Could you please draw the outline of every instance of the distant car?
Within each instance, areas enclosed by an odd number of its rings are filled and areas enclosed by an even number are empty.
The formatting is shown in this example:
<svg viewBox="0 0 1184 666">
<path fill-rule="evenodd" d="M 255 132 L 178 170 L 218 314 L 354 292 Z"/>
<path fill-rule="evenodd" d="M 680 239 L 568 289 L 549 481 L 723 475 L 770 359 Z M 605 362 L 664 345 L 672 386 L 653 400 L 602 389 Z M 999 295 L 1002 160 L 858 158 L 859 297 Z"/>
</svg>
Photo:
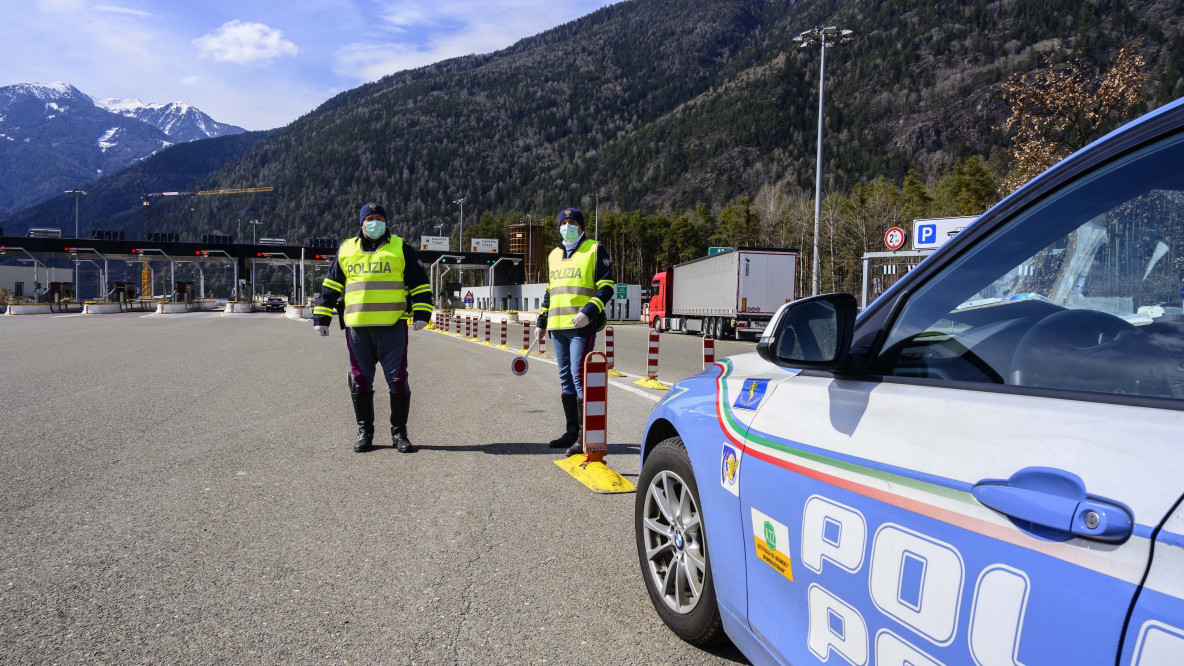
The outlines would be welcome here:
<svg viewBox="0 0 1184 666">
<path fill-rule="evenodd" d="M 269 297 L 264 301 L 263 306 L 264 310 L 269 312 L 274 311 L 284 312 L 287 303 L 281 298 L 272 296 L 274 297 Z"/>
<path fill-rule="evenodd" d="M 1184 249 L 1184 100 L 1178 100 L 1080 150 L 1003 200 L 922 262 L 857 316 L 853 296 L 833 293 L 782 305 L 753 353 L 728 358 L 673 386 L 646 424 L 635 509 L 636 546 L 647 591 L 661 619 L 681 638 L 700 646 L 729 638 L 756 664 L 1181 664 L 1184 652 L 1184 311 L 1180 291 Z"/>
</svg>

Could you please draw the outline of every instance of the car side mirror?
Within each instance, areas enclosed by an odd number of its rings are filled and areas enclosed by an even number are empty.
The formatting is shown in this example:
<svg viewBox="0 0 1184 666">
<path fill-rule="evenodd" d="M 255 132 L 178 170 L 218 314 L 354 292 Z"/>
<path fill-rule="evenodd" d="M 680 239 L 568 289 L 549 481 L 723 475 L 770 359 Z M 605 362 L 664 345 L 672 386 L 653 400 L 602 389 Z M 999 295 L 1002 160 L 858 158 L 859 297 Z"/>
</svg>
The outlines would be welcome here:
<svg viewBox="0 0 1184 666">
<path fill-rule="evenodd" d="M 857 311 L 856 299 L 850 294 L 836 293 L 805 298 L 784 305 L 778 310 L 757 346 L 757 353 L 765 360 L 780 366 L 802 369 L 839 370 L 844 364 L 850 350 Z"/>
</svg>

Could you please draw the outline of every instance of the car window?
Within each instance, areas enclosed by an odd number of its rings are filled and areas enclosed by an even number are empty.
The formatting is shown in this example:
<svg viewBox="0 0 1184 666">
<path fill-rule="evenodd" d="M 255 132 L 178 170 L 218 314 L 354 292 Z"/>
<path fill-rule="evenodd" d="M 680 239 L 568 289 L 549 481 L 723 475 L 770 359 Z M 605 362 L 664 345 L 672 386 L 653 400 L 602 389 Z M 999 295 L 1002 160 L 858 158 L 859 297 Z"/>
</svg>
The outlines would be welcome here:
<svg viewBox="0 0 1184 666">
<path fill-rule="evenodd" d="M 1184 138 L 1179 134 L 1127 156 L 1064 187 L 1021 214 L 947 266 L 913 293 L 891 330 L 878 361 L 877 372 L 888 375 L 1184 399 L 1184 167 Z"/>
</svg>

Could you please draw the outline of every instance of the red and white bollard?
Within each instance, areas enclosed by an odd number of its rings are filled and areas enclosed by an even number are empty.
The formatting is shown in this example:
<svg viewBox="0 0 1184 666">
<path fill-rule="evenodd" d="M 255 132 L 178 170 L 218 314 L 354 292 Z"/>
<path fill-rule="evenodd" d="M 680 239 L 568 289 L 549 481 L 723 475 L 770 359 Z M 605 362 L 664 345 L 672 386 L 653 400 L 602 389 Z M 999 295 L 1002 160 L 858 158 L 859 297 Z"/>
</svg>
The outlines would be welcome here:
<svg viewBox="0 0 1184 666">
<path fill-rule="evenodd" d="M 583 451 L 587 462 L 602 461 L 607 453 L 607 375 L 608 369 L 606 355 L 593 351 L 584 358 L 584 384 Z"/>
<path fill-rule="evenodd" d="M 523 344 L 522 349 L 527 351 L 530 347 L 530 339 L 531 327 L 528 322 L 523 322 Z"/>
<path fill-rule="evenodd" d="M 713 336 L 705 334 L 703 337 L 703 364 L 704 369 L 710 367 L 715 361 L 715 353 L 714 340 Z"/>
<path fill-rule="evenodd" d="M 543 335 L 539 341 L 539 348 L 537 354 L 541 357 L 545 357 L 546 353 L 546 343 L 547 337 L 544 331 Z"/>
<path fill-rule="evenodd" d="M 613 327 L 610 326 L 605 328 L 605 353 L 607 366 L 611 371 L 615 366 L 615 356 L 614 333 Z"/>
<path fill-rule="evenodd" d="M 659 332 L 656 330 L 651 330 L 649 337 L 649 342 L 647 378 L 652 380 L 656 380 L 658 376 L 659 340 Z"/>
<path fill-rule="evenodd" d="M 452 331 L 455 335 L 459 336 L 461 331 L 461 323 L 460 315 L 454 315 L 453 320 L 453 327 Z"/>
<path fill-rule="evenodd" d="M 491 344 L 491 319 L 488 317 L 485 318 L 484 337 L 484 344 Z"/>
<path fill-rule="evenodd" d="M 465 316 L 465 338 L 469 338 L 472 337 L 471 331 L 472 325 L 472 316 Z"/>
<path fill-rule="evenodd" d="M 507 347 L 507 323 L 505 319 L 502 319 L 500 327 L 500 346 L 504 348 Z"/>
</svg>

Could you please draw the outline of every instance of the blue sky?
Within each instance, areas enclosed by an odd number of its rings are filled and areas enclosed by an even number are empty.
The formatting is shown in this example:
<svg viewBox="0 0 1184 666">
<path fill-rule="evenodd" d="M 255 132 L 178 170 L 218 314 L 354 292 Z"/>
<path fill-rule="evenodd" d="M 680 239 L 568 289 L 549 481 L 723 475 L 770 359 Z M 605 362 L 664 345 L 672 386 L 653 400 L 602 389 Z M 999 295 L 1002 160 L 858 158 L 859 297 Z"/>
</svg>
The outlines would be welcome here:
<svg viewBox="0 0 1184 666">
<path fill-rule="evenodd" d="M 490 52 L 613 3 L 607 0 L 294 0 L 19 0 L 7 5 L 0 26 L 0 86 L 17 83 L 65 81 L 94 97 L 136 98 L 146 102 L 186 101 L 219 120 L 253 130 L 284 126 L 337 93 L 394 72 L 466 54 Z"/>
</svg>

